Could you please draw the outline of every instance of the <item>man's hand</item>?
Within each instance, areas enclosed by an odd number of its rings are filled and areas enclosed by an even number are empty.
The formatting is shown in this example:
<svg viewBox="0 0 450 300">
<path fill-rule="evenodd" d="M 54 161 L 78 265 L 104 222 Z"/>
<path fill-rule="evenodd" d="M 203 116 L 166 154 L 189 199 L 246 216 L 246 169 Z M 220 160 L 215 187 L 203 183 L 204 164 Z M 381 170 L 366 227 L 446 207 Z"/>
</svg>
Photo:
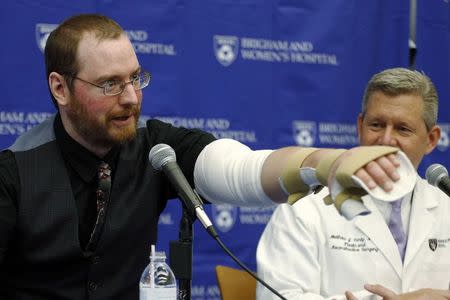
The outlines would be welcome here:
<svg viewBox="0 0 450 300">
<path fill-rule="evenodd" d="M 378 185 L 386 191 L 390 191 L 393 187 L 392 183 L 400 179 L 399 175 L 395 169 L 401 165 L 394 154 L 388 154 L 390 155 L 381 157 L 376 160 L 369 163 L 365 166 L 356 172 L 355 175 L 361 179 L 366 184 L 368 188 L 373 189 Z"/>
<path fill-rule="evenodd" d="M 397 294 L 391 290 L 379 284 L 375 285 L 366 284 L 364 287 L 368 291 L 383 298 L 383 300 L 450 300 L 450 290 L 445 290 L 433 289 L 429 288 L 421 289 L 411 292 L 402 294 Z M 358 300 L 351 292 L 347 291 L 345 294 L 347 299 L 348 300 Z"/>
<path fill-rule="evenodd" d="M 387 192 L 391 191 L 393 188 L 393 182 L 398 181 L 400 177 L 396 169 L 400 166 L 400 163 L 394 154 L 390 154 L 382 157 L 368 163 L 363 167 L 356 171 L 355 175 L 361 179 L 366 185 L 370 189 L 374 189 L 377 185 Z M 330 171 L 329 181 L 334 177 L 335 172 L 337 168 L 344 159 L 351 157 L 354 152 L 358 150 L 359 147 L 355 147 L 345 152 L 337 159 Z M 331 187 L 331 181 L 327 184 Z"/>
</svg>

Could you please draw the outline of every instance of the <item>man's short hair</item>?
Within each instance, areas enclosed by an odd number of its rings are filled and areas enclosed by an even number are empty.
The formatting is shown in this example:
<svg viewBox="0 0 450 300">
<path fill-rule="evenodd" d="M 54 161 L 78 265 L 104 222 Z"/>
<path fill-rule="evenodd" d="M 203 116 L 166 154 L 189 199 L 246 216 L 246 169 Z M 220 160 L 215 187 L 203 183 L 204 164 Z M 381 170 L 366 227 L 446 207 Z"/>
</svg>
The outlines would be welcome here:
<svg viewBox="0 0 450 300">
<path fill-rule="evenodd" d="M 379 91 L 389 96 L 408 95 L 418 95 L 423 99 L 424 107 L 422 116 L 428 131 L 437 124 L 438 110 L 438 95 L 435 87 L 430 78 L 423 73 L 403 68 L 393 68 L 391 69 L 387 69 L 374 75 L 367 84 L 362 104 L 362 115 L 364 116 L 366 112 L 369 100 L 373 93 Z"/>
<path fill-rule="evenodd" d="M 77 55 L 79 44 L 84 34 L 92 32 L 99 41 L 107 39 L 116 39 L 125 33 L 121 26 L 108 17 L 96 14 L 81 14 L 69 18 L 59 25 L 49 36 L 47 40 L 44 53 L 45 59 L 47 80 L 51 72 L 56 72 L 63 75 L 68 85 L 69 91 L 73 93 L 73 79 L 79 71 L 80 67 L 77 59 Z M 52 100 L 56 106 L 56 99 L 52 96 Z"/>
</svg>

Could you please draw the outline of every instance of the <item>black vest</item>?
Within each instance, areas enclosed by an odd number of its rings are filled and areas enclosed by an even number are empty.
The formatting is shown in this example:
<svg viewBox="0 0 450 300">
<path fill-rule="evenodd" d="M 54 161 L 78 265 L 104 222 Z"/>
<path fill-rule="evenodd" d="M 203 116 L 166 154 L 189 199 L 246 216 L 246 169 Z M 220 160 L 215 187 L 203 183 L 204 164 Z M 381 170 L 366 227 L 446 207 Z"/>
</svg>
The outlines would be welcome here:
<svg viewBox="0 0 450 300">
<path fill-rule="evenodd" d="M 138 138 L 124 146 L 121 150 L 113 185 L 104 228 L 95 252 L 90 256 L 82 251 L 78 237 L 78 221 L 77 210 L 64 162 L 55 140 L 52 127 L 43 125 L 40 132 L 27 137 L 42 141 L 35 143 L 22 139 L 27 145 L 13 147 L 20 177 L 20 192 L 17 205 L 17 225 L 13 242 L 10 246 L 0 271 L 0 278 L 6 294 L 0 295 L 0 299 L 124 299 L 137 300 L 140 276 L 148 262 L 150 245 L 156 243 L 158 217 L 165 206 L 168 193 L 168 184 L 161 174 L 153 170 L 148 161 L 148 149 L 167 137 L 154 137 L 144 128 L 138 129 Z M 208 143 L 214 138 L 208 137 Z"/>
</svg>

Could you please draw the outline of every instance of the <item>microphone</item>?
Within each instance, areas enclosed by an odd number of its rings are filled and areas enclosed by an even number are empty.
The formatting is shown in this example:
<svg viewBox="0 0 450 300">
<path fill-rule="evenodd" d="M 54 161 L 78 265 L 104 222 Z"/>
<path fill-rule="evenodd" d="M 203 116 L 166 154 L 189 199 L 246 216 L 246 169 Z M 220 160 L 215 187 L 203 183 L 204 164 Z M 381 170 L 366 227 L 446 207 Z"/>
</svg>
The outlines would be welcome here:
<svg viewBox="0 0 450 300">
<path fill-rule="evenodd" d="M 426 173 L 426 178 L 428 182 L 429 183 L 434 186 L 438 187 L 440 189 L 450 197 L 450 180 L 449 175 L 447 170 L 443 165 L 437 164 L 433 164 L 427 168 Z"/>
<path fill-rule="evenodd" d="M 206 214 L 203 208 L 203 204 L 199 196 L 191 187 L 176 161 L 176 154 L 172 147 L 166 144 L 161 143 L 152 147 L 149 153 L 149 159 L 154 169 L 158 170 L 162 170 L 173 186 L 191 214 L 195 214 L 205 228 L 213 237 L 217 237 L 217 234 L 209 218 Z"/>
<path fill-rule="evenodd" d="M 203 204 L 199 195 L 192 189 L 177 163 L 176 160 L 176 154 L 172 147 L 166 144 L 161 143 L 152 147 L 149 153 L 149 159 L 154 169 L 163 171 L 176 190 L 178 194 L 191 214 L 195 214 L 209 234 L 215 239 L 223 250 L 241 267 L 253 277 L 266 287 L 281 299 L 288 300 L 260 278 L 240 261 L 223 243 L 220 239 L 210 220 L 203 209 Z"/>
</svg>

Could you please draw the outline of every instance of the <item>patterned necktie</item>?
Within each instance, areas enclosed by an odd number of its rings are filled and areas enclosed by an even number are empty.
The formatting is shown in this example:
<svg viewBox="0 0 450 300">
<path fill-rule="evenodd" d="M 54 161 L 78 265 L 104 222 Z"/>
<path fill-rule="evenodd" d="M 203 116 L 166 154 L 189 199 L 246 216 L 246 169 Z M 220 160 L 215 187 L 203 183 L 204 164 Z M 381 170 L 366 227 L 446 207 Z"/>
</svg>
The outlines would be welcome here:
<svg viewBox="0 0 450 300">
<path fill-rule="evenodd" d="M 103 228 L 104 223 L 105 219 L 106 209 L 109 201 L 111 185 L 111 169 L 109 165 L 105 162 L 101 162 L 98 169 L 98 187 L 96 191 L 97 211 L 97 217 L 95 225 L 90 237 L 90 239 L 86 247 L 87 251 L 92 251 L 96 246 Z"/>
<path fill-rule="evenodd" d="M 388 226 L 398 247 L 402 261 L 404 260 L 405 251 L 406 247 L 406 237 L 405 232 L 403 226 L 401 214 L 401 206 L 402 200 L 398 200 L 391 203 L 392 209 Z"/>
</svg>

